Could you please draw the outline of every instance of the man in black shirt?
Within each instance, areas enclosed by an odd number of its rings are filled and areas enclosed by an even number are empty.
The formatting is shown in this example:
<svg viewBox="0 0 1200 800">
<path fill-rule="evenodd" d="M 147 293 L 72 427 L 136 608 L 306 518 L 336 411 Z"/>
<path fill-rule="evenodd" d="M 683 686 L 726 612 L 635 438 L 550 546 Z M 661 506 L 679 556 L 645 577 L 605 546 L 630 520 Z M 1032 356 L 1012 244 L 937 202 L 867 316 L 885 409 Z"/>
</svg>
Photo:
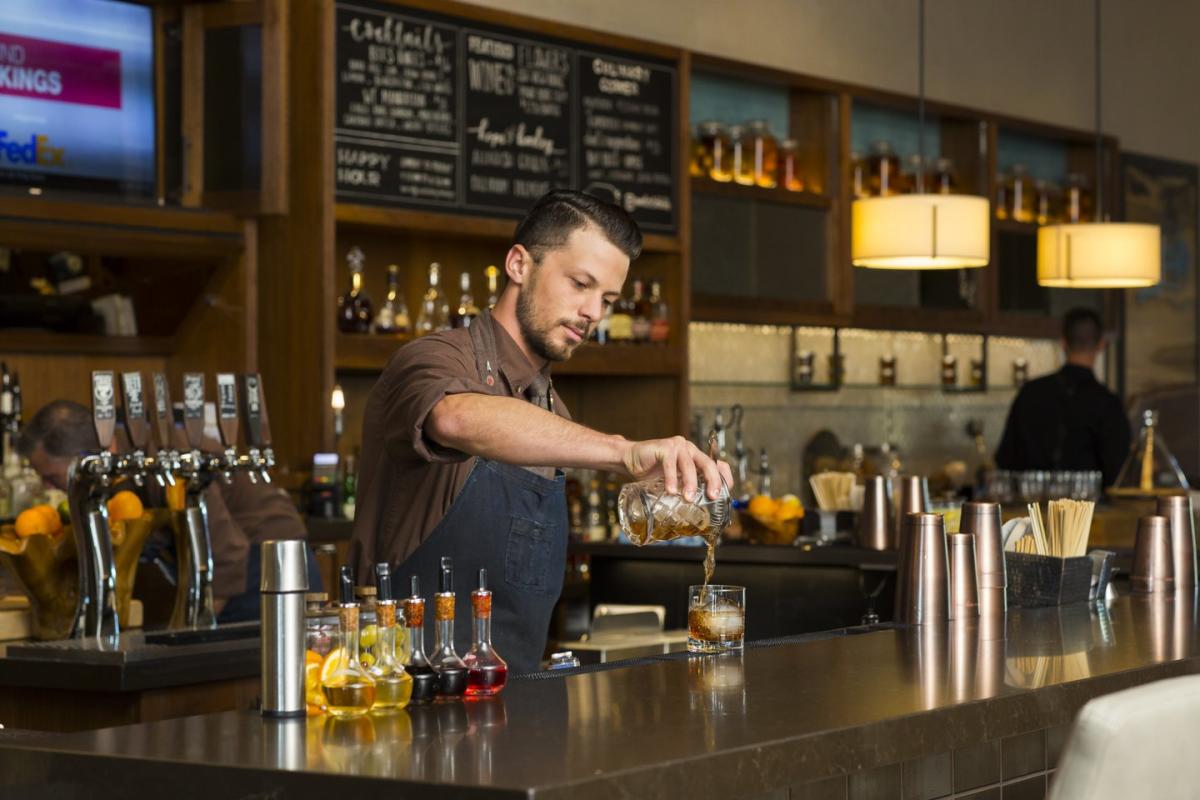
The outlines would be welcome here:
<svg viewBox="0 0 1200 800">
<path fill-rule="evenodd" d="M 1131 433 L 1127 417 L 1119 399 L 1096 379 L 1093 369 L 1098 355 L 1105 348 L 1101 318 L 1093 309 L 1075 308 L 1066 314 L 1063 325 L 1063 345 L 1067 363 L 1057 372 L 1032 381 L 1022 388 L 1013 402 L 996 456 L 997 467 L 1010 470 L 1097 470 L 1103 473 L 1104 486 L 1112 486 L 1130 445 Z"/>
</svg>

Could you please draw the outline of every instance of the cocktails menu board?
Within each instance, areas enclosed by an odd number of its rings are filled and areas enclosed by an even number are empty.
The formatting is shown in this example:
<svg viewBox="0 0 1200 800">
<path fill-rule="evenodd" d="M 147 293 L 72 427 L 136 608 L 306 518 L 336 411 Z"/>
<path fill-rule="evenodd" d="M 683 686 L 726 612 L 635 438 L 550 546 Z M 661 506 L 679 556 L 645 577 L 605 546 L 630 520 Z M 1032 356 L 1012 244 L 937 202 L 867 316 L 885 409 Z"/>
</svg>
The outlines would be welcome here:
<svg viewBox="0 0 1200 800">
<path fill-rule="evenodd" d="M 677 76 L 674 62 L 524 32 L 382 2 L 336 3 L 336 59 L 335 177 L 337 200 L 519 218 L 540 195 L 553 188 L 577 188 L 624 206 L 645 230 L 673 233 L 677 230 Z"/>
</svg>

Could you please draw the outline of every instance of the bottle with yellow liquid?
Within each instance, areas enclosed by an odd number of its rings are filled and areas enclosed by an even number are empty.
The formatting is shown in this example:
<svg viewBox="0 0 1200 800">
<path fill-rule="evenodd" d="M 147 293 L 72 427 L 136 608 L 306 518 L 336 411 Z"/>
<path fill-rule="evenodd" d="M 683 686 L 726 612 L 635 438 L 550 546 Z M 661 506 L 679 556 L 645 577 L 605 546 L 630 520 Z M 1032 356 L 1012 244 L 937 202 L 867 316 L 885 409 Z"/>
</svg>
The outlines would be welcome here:
<svg viewBox="0 0 1200 800">
<path fill-rule="evenodd" d="M 359 640 L 359 605 L 355 600 L 353 566 L 343 566 L 340 573 L 339 646 L 330 652 L 322 666 L 321 679 L 322 691 L 326 700 L 326 712 L 335 717 L 353 717 L 367 713 L 375 704 L 377 689 L 375 679 L 360 663 Z"/>
<path fill-rule="evenodd" d="M 396 650 L 396 603 L 393 599 L 389 564 L 382 562 L 375 565 L 377 597 L 376 602 L 377 630 L 376 660 L 368 669 L 376 685 L 375 709 L 401 709 L 408 705 L 412 695 L 413 683 L 412 678 L 397 659 Z"/>
</svg>

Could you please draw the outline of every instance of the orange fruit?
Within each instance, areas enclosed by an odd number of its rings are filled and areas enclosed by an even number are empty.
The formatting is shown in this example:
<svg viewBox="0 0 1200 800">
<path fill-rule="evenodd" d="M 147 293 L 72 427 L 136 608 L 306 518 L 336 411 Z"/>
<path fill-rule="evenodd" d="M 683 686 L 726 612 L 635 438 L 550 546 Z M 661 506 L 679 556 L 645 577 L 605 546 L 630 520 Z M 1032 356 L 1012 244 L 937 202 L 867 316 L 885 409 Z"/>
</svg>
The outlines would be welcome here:
<svg viewBox="0 0 1200 800">
<path fill-rule="evenodd" d="M 23 537 L 38 535 L 49 535 L 51 531 L 46 515 L 35 507 L 22 511 L 18 516 L 15 523 L 15 530 L 18 536 Z"/>
<path fill-rule="evenodd" d="M 752 516 L 766 518 L 774 515 L 776 508 L 776 502 L 770 497 L 763 495 L 759 495 L 752 498 L 748 506 L 748 511 Z"/>
<path fill-rule="evenodd" d="M 32 507 L 37 510 L 44 516 L 49 533 L 54 534 L 59 532 L 63 529 L 63 524 L 59 513 L 55 508 L 48 504 L 43 504 Z"/>
<path fill-rule="evenodd" d="M 110 521 L 117 521 L 140 518 L 144 512 L 144 508 L 141 499 L 134 493 L 130 491 L 119 491 L 108 502 L 108 512 Z"/>
</svg>

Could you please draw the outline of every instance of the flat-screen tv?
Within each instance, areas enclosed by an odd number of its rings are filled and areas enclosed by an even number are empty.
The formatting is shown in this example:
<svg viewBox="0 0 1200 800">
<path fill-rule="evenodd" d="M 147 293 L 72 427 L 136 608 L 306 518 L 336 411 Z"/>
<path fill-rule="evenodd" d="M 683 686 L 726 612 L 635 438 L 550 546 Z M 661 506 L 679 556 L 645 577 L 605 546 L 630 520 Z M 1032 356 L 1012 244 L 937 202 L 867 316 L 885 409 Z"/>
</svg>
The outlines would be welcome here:
<svg viewBox="0 0 1200 800">
<path fill-rule="evenodd" d="M 155 179 L 155 141 L 153 31 L 151 8 L 115 0 L 0 0 L 0 183 L 37 189 L 117 193 L 135 196 L 153 195 Z"/>
</svg>

